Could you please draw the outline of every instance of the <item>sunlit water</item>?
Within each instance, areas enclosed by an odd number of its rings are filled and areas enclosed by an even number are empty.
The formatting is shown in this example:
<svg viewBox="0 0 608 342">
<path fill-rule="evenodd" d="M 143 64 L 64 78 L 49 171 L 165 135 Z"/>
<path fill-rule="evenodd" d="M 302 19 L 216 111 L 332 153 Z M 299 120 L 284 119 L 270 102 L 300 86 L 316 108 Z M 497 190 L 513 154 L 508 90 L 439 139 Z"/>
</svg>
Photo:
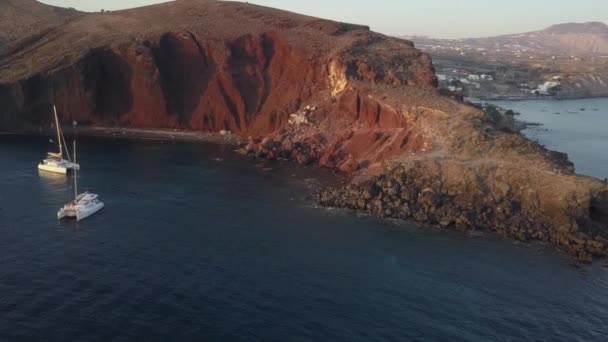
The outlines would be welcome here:
<svg viewBox="0 0 608 342">
<path fill-rule="evenodd" d="M 355 341 L 359 340 L 480 341 L 604 341 L 608 335 L 608 270 L 599 263 L 577 269 L 548 246 L 518 244 L 490 234 L 475 236 L 365 218 L 352 213 L 311 207 L 305 198 L 317 178 L 333 178 L 324 171 L 256 161 L 234 154 L 230 147 L 184 143 L 174 144 L 146 141 L 81 139 L 80 187 L 96 189 L 107 208 L 83 222 L 58 223 L 56 210 L 70 198 L 71 178 L 37 173 L 36 164 L 50 147 L 44 138 L 0 136 L 0 341 L 181 341 L 188 340 Z"/>
<path fill-rule="evenodd" d="M 551 149 L 567 153 L 570 159 L 575 164 L 577 172 L 602 178 L 608 177 L 608 98 L 559 101 L 503 101 L 493 102 L 502 107 L 514 110 L 522 114 L 517 119 L 535 123 L 542 123 L 542 126 L 531 126 L 523 132 L 532 139 L 537 141 Z"/>
</svg>

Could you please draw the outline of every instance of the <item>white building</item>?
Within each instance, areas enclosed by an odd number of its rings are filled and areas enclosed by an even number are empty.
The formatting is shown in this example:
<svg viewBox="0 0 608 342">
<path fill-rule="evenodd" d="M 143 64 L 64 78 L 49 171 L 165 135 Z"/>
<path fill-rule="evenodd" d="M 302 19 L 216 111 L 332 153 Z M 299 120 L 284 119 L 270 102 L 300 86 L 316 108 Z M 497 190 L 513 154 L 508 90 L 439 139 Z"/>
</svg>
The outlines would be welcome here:
<svg viewBox="0 0 608 342">
<path fill-rule="evenodd" d="M 452 92 L 460 92 L 464 89 L 462 87 L 448 86 L 447 89 Z"/>
<path fill-rule="evenodd" d="M 550 95 L 550 91 L 555 88 L 560 86 L 561 84 L 560 82 L 552 81 L 548 81 L 543 84 L 539 85 L 533 92 L 537 92 L 542 95 Z"/>
</svg>

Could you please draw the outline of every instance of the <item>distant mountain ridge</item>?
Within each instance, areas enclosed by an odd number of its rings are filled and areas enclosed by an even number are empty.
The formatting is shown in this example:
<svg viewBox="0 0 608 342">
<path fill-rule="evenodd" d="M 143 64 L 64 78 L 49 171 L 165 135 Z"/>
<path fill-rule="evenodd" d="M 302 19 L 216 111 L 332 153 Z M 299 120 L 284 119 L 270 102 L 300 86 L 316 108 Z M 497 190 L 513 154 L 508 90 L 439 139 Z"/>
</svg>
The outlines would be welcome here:
<svg viewBox="0 0 608 342">
<path fill-rule="evenodd" d="M 608 26 L 602 22 L 588 22 L 586 23 L 571 23 L 557 24 L 550 27 L 542 31 L 549 33 L 556 34 L 578 33 L 593 34 L 608 35 Z"/>
<path fill-rule="evenodd" d="M 533 52 L 541 54 L 569 54 L 585 56 L 594 55 L 608 55 L 608 25 L 601 22 L 589 22 L 585 23 L 567 23 L 554 25 L 543 30 L 524 33 L 481 38 L 453 39 L 438 39 L 419 37 L 408 37 L 420 45 L 467 45 L 474 48 L 485 49 L 494 49 L 506 46 L 516 46 L 525 51 Z"/>
</svg>

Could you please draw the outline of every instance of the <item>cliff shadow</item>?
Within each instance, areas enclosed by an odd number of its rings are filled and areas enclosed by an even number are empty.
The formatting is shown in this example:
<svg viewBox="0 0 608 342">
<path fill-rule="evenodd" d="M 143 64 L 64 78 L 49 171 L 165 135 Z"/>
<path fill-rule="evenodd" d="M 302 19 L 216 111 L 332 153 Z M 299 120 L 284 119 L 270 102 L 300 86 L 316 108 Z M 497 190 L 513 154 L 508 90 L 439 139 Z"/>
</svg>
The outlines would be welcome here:
<svg viewBox="0 0 608 342">
<path fill-rule="evenodd" d="M 7 85 L 0 84 L 0 108 L 2 108 L 0 111 L 0 131 L 8 131 L 18 129 L 23 123 L 18 114 L 20 112 L 11 87 Z"/>
<path fill-rule="evenodd" d="M 272 89 L 272 76 L 269 70 L 275 55 L 275 47 L 273 39 L 267 35 L 264 34 L 258 37 L 247 35 L 239 38 L 232 43 L 230 49 L 230 57 L 228 61 L 228 67 L 232 76 L 233 81 L 245 106 L 243 116 L 246 125 L 249 125 L 253 120 L 255 114 L 261 111 L 269 96 Z"/>
<path fill-rule="evenodd" d="M 168 114 L 176 116 L 180 124 L 187 124 L 197 108 L 201 98 L 207 87 L 215 69 L 215 63 L 207 54 L 204 48 L 198 41 L 193 33 L 188 32 L 187 36 L 179 36 L 173 33 L 166 33 L 161 38 L 158 47 L 153 48 L 153 54 L 161 79 L 161 88 L 166 101 Z"/>
<path fill-rule="evenodd" d="M 47 125 L 53 124 L 52 107 L 50 100 L 50 91 L 49 93 L 51 82 L 46 78 L 39 74 L 29 78 L 21 84 L 21 91 L 22 101 L 21 116 L 23 121 L 36 126 Z M 15 105 L 19 104 L 14 97 Z"/>
<path fill-rule="evenodd" d="M 96 114 L 100 119 L 105 120 L 117 119 L 122 115 L 128 113 L 131 109 L 133 105 L 133 98 L 130 87 L 133 71 L 127 62 L 113 51 L 105 49 L 94 49 L 84 59 L 82 63 L 83 84 L 92 108 L 92 112 Z"/>
</svg>

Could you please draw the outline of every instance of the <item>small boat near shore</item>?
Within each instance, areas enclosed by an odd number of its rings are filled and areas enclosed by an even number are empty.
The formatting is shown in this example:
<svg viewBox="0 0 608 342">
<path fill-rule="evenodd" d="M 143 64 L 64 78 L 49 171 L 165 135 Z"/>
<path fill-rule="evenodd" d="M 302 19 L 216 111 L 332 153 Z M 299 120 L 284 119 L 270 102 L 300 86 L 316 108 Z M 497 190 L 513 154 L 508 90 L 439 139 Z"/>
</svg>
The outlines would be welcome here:
<svg viewBox="0 0 608 342">
<path fill-rule="evenodd" d="M 65 146 L 65 139 L 59 121 L 55 105 L 53 106 L 54 116 L 57 135 L 57 140 L 59 152 L 48 152 L 47 157 L 38 164 L 38 169 L 49 172 L 64 174 L 80 169 L 80 165 L 75 162 L 72 162 L 69 155 L 69 152 Z M 64 157 L 64 148 L 67 158 L 66 160 Z"/>
<path fill-rule="evenodd" d="M 97 194 L 87 191 L 81 194 L 78 193 L 77 169 L 74 169 L 73 179 L 74 177 L 74 200 L 67 203 L 58 211 L 57 216 L 59 220 L 66 218 L 72 218 L 80 221 L 96 213 L 104 208 L 104 203 L 99 200 L 99 196 Z M 76 142 L 74 142 L 74 162 L 76 162 Z"/>
</svg>

